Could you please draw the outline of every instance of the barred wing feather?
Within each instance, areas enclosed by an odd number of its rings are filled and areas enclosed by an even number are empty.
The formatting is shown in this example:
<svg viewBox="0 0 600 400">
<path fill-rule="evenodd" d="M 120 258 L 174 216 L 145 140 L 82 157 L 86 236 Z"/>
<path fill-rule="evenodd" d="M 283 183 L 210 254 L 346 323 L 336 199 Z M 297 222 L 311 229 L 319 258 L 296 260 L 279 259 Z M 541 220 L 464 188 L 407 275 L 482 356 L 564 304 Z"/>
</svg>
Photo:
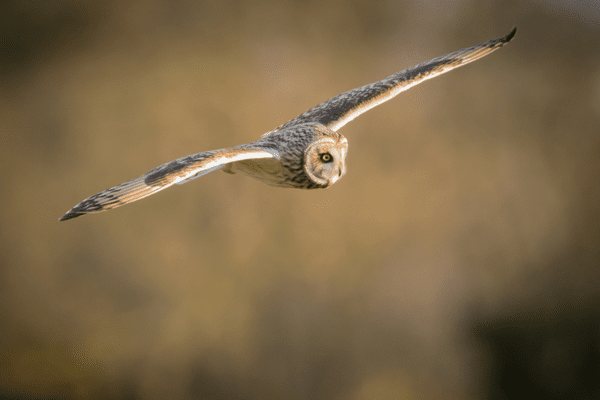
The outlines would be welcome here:
<svg viewBox="0 0 600 400">
<path fill-rule="evenodd" d="M 272 158 L 279 159 L 279 155 L 276 150 L 253 148 L 248 145 L 243 145 L 237 147 L 199 153 L 180 158 L 155 168 L 140 177 L 105 190 L 87 198 L 68 211 L 59 221 L 63 221 L 77 217 L 87 213 L 100 212 L 127 204 L 143 198 L 167 188 L 175 184 L 182 184 L 208 173 L 225 167 L 229 163 L 251 159 Z"/>
</svg>

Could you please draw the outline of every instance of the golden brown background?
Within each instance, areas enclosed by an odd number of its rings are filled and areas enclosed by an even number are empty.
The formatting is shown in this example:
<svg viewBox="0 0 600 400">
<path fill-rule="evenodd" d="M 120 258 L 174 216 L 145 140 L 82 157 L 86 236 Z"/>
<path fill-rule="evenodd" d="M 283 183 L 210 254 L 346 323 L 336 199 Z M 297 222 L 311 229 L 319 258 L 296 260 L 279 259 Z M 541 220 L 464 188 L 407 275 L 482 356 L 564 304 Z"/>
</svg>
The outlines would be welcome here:
<svg viewBox="0 0 600 400">
<path fill-rule="evenodd" d="M 600 373 L 600 5 L 589 1 L 432 2 L 414 1 L 145 1 L 80 2 L 2 1 L 0 32 L 1 225 L 0 270 L 0 397 L 12 399 L 362 399 L 595 398 L 600 395 L 597 379 Z M 377 80 L 422 61 L 507 34 L 514 24 L 519 28 L 513 41 L 493 55 L 419 86 L 364 115 L 340 130 L 350 141 L 347 176 L 328 190 L 303 191 L 272 188 L 244 177 L 214 173 L 123 208 L 62 223 L 56 219 L 86 196 L 138 176 L 157 165 L 187 154 L 246 143 L 331 96 Z"/>
</svg>

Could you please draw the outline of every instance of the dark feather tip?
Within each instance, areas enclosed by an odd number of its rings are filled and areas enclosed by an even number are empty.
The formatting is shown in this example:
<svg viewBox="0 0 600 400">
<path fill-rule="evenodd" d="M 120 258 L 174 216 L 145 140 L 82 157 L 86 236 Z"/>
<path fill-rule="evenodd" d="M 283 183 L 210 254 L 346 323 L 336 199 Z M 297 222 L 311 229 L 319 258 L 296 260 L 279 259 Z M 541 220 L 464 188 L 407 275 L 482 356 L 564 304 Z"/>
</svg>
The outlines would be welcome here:
<svg viewBox="0 0 600 400">
<path fill-rule="evenodd" d="M 514 26 L 509 33 L 504 37 L 502 41 L 507 43 L 508 42 L 514 37 L 517 29 L 516 26 Z"/>
<path fill-rule="evenodd" d="M 69 211 L 59 219 L 59 221 L 63 221 L 78 217 L 85 214 L 86 213 L 75 212 Z"/>
</svg>

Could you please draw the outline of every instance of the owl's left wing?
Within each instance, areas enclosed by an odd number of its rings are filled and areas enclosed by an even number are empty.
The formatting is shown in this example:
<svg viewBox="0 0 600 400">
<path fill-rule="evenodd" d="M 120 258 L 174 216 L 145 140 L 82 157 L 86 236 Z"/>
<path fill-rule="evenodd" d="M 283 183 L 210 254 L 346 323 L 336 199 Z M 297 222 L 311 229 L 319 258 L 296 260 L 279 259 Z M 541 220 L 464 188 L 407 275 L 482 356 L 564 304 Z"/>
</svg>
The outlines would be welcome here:
<svg viewBox="0 0 600 400">
<path fill-rule="evenodd" d="M 384 102 L 415 85 L 449 71 L 469 63 L 487 55 L 498 49 L 510 41 L 515 35 L 516 27 L 513 27 L 509 34 L 503 37 L 496 39 L 451 53 L 414 66 L 394 74 L 383 80 L 348 91 L 332 98 L 320 104 L 294 119 L 277 128 L 281 129 L 291 126 L 308 122 L 318 122 L 335 131 L 363 113 Z"/>
<path fill-rule="evenodd" d="M 208 173 L 222 168 L 231 163 L 245 160 L 271 158 L 280 160 L 279 153 L 275 150 L 267 148 L 259 148 L 252 145 L 244 145 L 226 149 L 203 152 L 180 158 L 155 168 L 140 177 L 103 191 L 87 198 L 67 212 L 59 221 L 71 219 L 87 213 L 99 212 L 118 207 L 143 198 L 176 184 L 182 184 Z"/>
</svg>

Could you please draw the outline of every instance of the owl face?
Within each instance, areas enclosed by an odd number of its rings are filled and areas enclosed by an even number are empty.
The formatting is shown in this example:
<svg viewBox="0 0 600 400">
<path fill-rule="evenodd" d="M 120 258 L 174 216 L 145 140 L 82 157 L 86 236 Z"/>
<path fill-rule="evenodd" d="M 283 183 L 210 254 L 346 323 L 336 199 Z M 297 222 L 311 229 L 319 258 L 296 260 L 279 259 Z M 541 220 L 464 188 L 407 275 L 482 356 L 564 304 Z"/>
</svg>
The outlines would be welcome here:
<svg viewBox="0 0 600 400">
<path fill-rule="evenodd" d="M 345 174 L 346 170 L 345 159 L 348 148 L 348 142 L 345 137 L 337 133 L 334 135 L 324 135 L 317 139 L 306 148 L 304 160 L 305 160 L 304 167 L 305 172 L 313 182 L 320 186 L 325 188 L 332 185 Z"/>
</svg>

